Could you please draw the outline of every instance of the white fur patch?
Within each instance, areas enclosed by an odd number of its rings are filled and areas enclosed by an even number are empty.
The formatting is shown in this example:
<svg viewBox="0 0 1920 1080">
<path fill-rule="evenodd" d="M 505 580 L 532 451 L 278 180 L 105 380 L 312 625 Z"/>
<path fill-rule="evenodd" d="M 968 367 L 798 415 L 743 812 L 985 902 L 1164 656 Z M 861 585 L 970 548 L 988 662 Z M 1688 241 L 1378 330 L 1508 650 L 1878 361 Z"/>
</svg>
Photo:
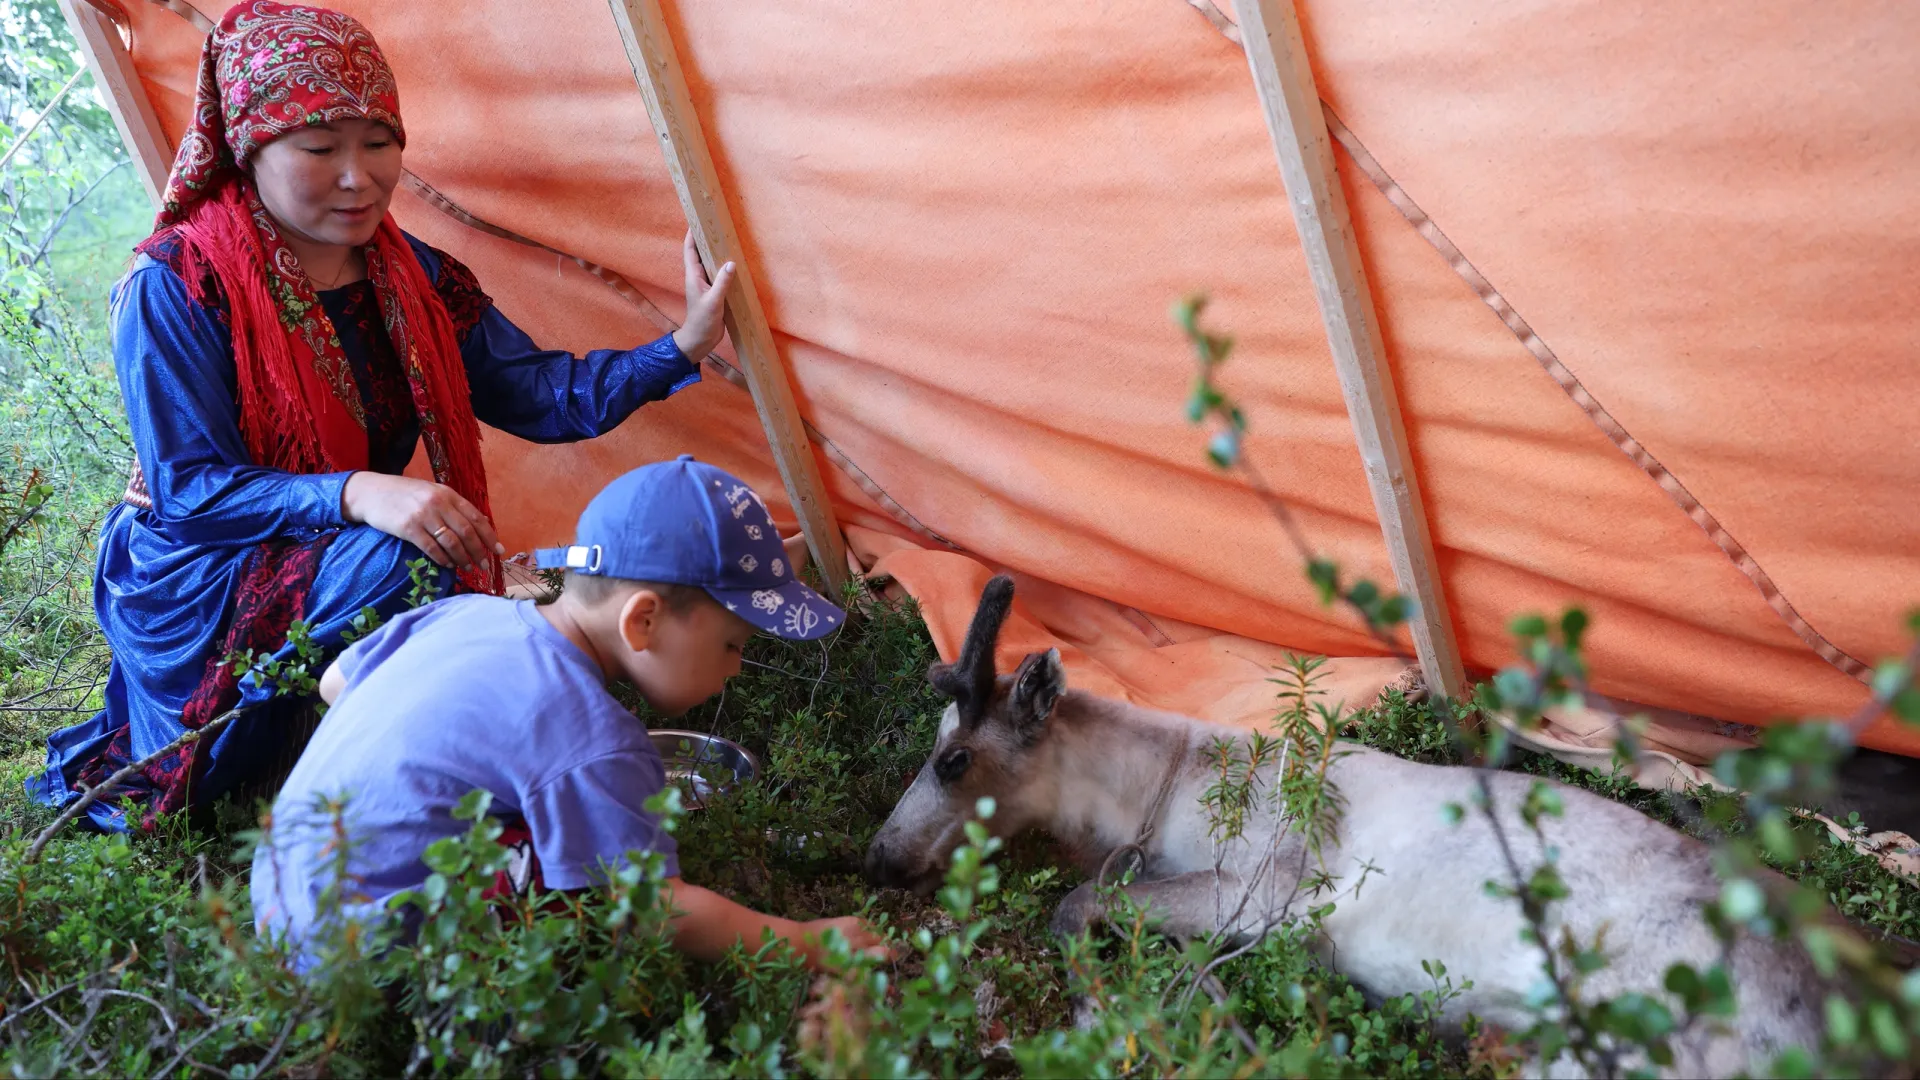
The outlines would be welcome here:
<svg viewBox="0 0 1920 1080">
<path fill-rule="evenodd" d="M 936 745 L 944 744 L 958 729 L 960 722 L 960 715 L 956 703 L 950 703 L 946 708 L 943 714 L 937 737 Z"/>
</svg>

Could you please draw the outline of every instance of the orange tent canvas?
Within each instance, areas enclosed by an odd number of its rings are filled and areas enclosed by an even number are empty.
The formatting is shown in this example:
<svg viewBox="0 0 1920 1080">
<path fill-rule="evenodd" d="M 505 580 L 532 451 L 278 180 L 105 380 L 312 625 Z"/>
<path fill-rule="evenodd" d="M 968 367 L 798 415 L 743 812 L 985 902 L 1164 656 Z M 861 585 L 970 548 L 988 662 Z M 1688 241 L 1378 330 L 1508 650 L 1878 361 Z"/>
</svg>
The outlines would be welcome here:
<svg viewBox="0 0 1920 1080">
<path fill-rule="evenodd" d="M 1486 671 L 1510 662 L 1507 621 L 1524 611 L 1588 610 L 1594 688 L 1622 708 L 1652 711 L 1656 746 L 1695 763 L 1782 717 L 1849 712 L 1867 699 L 1866 666 L 1905 649 L 1904 613 L 1920 603 L 1920 364 L 1920 202 L 1911 193 L 1920 162 L 1920 8 L 1893 0 L 1830 4 L 1437 4 L 1404 0 L 1301 0 L 1299 7 L 1399 394 L 1457 632 L 1469 665 Z M 1006 654 L 1059 643 L 1077 685 L 1230 723 L 1261 723 L 1274 708 L 1268 676 L 1285 648 L 1334 655 L 1334 694 L 1360 703 L 1405 670 L 1348 613 L 1323 607 L 1265 508 L 1240 477 L 1212 469 L 1182 412 L 1193 362 L 1167 306 L 1193 290 L 1210 294 L 1209 322 L 1239 342 L 1220 380 L 1248 412 L 1248 453 L 1318 547 L 1353 575 L 1392 576 L 1246 60 L 1197 0 L 1092 5 L 943 0 L 912 4 L 744 1 L 668 5 L 674 38 L 853 554 L 920 598 L 941 652 L 951 656 L 989 569 L 1013 570 L 1023 587 Z M 402 226 L 469 263 L 504 311 L 546 344 L 581 350 L 650 338 L 678 314 L 680 210 L 608 6 L 598 0 L 334 0 L 371 27 L 399 74 L 413 179 L 395 204 Z M 518 550 L 565 541 L 580 507 L 605 480 L 637 464 L 689 451 L 745 476 L 771 498 L 781 490 L 747 393 L 713 377 L 590 444 L 539 448 L 490 432 L 485 446 L 502 538 Z M 143 88 L 170 134 L 183 128 L 202 31 L 222 3 L 89 0 L 124 22 Z M 1920 734 L 1883 719 L 1863 735 L 1867 746 L 1920 755 Z M 1548 734 L 1569 747 L 1605 737 L 1590 717 L 1567 716 Z"/>
</svg>

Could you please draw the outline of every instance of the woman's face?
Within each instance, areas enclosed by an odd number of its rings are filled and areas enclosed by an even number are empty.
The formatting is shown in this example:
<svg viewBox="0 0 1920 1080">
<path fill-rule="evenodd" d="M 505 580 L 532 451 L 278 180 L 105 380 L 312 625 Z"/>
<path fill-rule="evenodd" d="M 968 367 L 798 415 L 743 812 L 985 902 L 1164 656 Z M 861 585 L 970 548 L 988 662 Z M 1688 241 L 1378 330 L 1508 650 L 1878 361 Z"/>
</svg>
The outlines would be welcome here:
<svg viewBox="0 0 1920 1080">
<path fill-rule="evenodd" d="M 250 166 L 262 202 L 280 224 L 311 244 L 361 246 L 370 242 L 384 216 L 403 167 L 399 143 L 387 125 L 364 119 L 345 119 L 310 126 L 279 137 L 257 151 Z"/>
</svg>

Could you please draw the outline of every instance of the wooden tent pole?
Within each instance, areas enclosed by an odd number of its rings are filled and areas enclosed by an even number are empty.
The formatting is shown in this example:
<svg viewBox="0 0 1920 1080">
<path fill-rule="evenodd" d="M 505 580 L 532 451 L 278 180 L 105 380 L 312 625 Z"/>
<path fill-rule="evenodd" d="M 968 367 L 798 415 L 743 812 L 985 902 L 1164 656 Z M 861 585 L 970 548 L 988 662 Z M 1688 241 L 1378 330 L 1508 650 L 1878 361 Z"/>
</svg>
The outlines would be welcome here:
<svg viewBox="0 0 1920 1080">
<path fill-rule="evenodd" d="M 781 358 L 759 296 L 756 282 L 728 205 L 659 0 L 610 0 L 611 9 L 682 205 L 709 273 L 729 260 L 735 264 L 735 283 L 728 299 L 726 321 L 782 479 L 816 563 L 837 598 L 849 575 L 843 540 Z"/>
<path fill-rule="evenodd" d="M 1421 492 L 1411 463 L 1408 439 L 1379 332 L 1377 319 L 1293 0 L 1243 0 L 1237 5 L 1242 39 L 1279 164 L 1399 590 L 1417 603 L 1410 625 L 1417 655 L 1430 690 L 1452 701 L 1463 701 L 1467 688 L 1462 659 L 1439 576 Z"/>
<path fill-rule="evenodd" d="M 170 141 L 160 123 L 133 64 L 133 60 L 113 21 L 84 0 L 58 0 L 59 5 L 126 149 L 156 209 L 160 203 L 173 159 Z"/>
</svg>

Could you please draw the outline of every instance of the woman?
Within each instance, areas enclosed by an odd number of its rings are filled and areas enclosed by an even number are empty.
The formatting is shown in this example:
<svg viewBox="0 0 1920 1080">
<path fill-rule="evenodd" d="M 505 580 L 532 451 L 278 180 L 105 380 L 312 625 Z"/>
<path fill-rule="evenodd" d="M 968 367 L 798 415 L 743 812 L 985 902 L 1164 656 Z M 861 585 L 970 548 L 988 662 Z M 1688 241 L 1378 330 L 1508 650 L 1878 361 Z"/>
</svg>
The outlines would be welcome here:
<svg viewBox="0 0 1920 1080">
<path fill-rule="evenodd" d="M 434 589 L 499 591 L 501 546 L 490 523 L 478 421 L 539 443 L 579 440 L 608 432 L 642 405 L 699 380 L 696 362 L 719 342 L 730 263 L 708 287 L 689 236 L 685 246 L 689 315 L 683 328 L 639 349 L 574 355 L 540 350 L 493 306 L 464 265 L 402 233 L 387 214 L 405 139 L 393 76 L 374 40 L 354 18 L 325 9 L 249 0 L 229 11 L 203 47 L 192 126 L 183 138 L 155 227 L 114 295 L 115 361 L 138 456 L 131 484 L 103 526 L 95 589 L 97 614 L 114 654 L 102 713 L 50 737 L 48 770 L 28 783 L 38 799 L 56 806 L 238 705 L 252 706 L 207 745 L 192 743 L 151 764 L 88 812 L 99 828 L 127 829 L 123 798 L 136 802 L 138 822 L 284 773 L 312 728 L 311 698 L 272 698 L 273 687 L 241 682 L 225 658 L 239 649 L 289 655 L 288 629 L 303 620 L 320 649 L 336 649 L 364 608 L 389 617 L 419 589 L 407 564 L 432 559 Z M 400 476 L 422 442 L 434 482 Z"/>
</svg>

